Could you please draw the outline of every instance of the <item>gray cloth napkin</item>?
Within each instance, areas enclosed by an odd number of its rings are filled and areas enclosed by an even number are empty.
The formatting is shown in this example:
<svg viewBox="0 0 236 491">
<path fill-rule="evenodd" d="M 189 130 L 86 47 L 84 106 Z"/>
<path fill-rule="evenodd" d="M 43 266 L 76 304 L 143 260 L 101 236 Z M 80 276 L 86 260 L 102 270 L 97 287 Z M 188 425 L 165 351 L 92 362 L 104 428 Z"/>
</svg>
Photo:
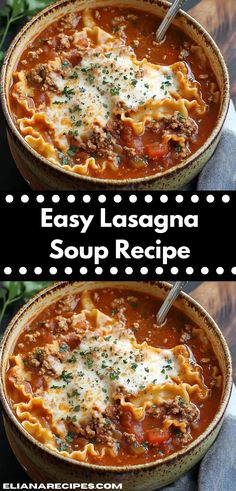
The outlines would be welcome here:
<svg viewBox="0 0 236 491">
<path fill-rule="evenodd" d="M 165 491 L 234 491 L 236 488 L 236 417 L 231 415 L 227 415 L 223 423 L 223 425 L 216 441 L 199 464 L 186 474 L 169 486 L 162 488 Z"/>
<path fill-rule="evenodd" d="M 236 190 L 236 112 L 233 103 L 231 99 L 228 112 L 225 122 L 222 135 L 219 143 L 213 155 L 197 178 L 196 178 L 182 189 L 191 191 L 198 190 L 208 191 L 209 190 L 213 191 L 217 190 L 226 191 L 231 191 Z"/>
<path fill-rule="evenodd" d="M 197 178 L 196 178 L 183 188 L 183 190 L 194 191 L 192 190 L 205 191 L 217 191 L 215 190 L 224 191 L 231 191 L 236 190 L 236 134 L 232 131 L 228 129 L 224 129 L 219 143 L 213 155 Z"/>
<path fill-rule="evenodd" d="M 198 178 L 197 183 L 197 190 L 202 190 L 206 191 L 211 190 L 224 190 L 229 191 L 236 190 L 236 137 L 233 131 L 226 129 L 222 132 L 222 136 L 216 150 L 211 158 L 203 169 Z"/>
</svg>

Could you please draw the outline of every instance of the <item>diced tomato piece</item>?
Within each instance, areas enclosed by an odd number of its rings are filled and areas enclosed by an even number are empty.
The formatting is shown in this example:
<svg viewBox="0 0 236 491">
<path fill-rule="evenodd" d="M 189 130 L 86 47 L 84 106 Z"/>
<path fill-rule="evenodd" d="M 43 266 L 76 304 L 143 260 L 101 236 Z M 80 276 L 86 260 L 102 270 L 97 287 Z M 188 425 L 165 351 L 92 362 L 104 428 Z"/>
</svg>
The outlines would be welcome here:
<svg viewBox="0 0 236 491">
<path fill-rule="evenodd" d="M 170 431 L 168 430 L 161 430 L 158 428 L 154 428 L 146 431 L 144 435 L 146 440 L 152 445 L 157 446 L 169 440 L 170 438 Z"/>
<path fill-rule="evenodd" d="M 162 160 L 169 152 L 169 148 L 167 144 L 162 145 L 162 144 L 155 142 L 153 143 L 151 143 L 145 146 L 145 151 L 149 158 L 154 159 L 158 159 Z"/>
</svg>

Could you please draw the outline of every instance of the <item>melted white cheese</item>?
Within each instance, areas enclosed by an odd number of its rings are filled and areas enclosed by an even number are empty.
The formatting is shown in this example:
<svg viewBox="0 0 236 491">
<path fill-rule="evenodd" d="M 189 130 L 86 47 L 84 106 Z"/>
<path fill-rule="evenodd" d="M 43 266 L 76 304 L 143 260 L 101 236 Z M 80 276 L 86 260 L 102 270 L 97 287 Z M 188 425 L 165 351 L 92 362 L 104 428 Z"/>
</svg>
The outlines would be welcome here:
<svg viewBox="0 0 236 491">
<path fill-rule="evenodd" d="M 134 396 L 138 394 L 149 386 L 157 386 L 165 382 L 174 383 L 172 378 L 179 374 L 179 365 L 171 350 L 164 349 L 159 352 L 149 346 L 138 347 L 134 346 L 134 337 L 126 330 L 115 326 L 111 334 L 104 337 L 93 332 L 87 330 L 82 339 L 79 349 L 70 352 L 63 363 L 54 362 L 52 354 L 49 360 L 57 375 L 48 378 L 48 390 L 42 394 L 46 405 L 51 409 L 54 422 L 63 434 L 65 432 L 64 421 L 68 416 L 73 418 L 74 424 L 86 423 L 92 415 L 102 414 L 117 393 L 126 396 Z"/>
<path fill-rule="evenodd" d="M 73 131 L 75 138 L 86 136 L 92 131 L 94 124 L 98 124 L 102 127 L 106 126 L 110 116 L 122 106 L 127 112 L 137 110 L 141 106 L 151 100 L 157 101 L 166 98 L 171 98 L 171 93 L 178 91 L 178 81 L 170 66 L 153 66 L 144 59 L 141 66 L 130 48 L 114 46 L 106 52 L 90 48 L 79 65 L 69 71 L 65 79 L 59 74 L 53 74 L 53 79 L 58 88 L 58 94 L 53 93 L 49 95 L 51 103 L 47 108 L 47 119 L 53 123 L 58 139 L 66 145 L 66 139 L 64 133 L 68 134 L 68 130 Z"/>
</svg>

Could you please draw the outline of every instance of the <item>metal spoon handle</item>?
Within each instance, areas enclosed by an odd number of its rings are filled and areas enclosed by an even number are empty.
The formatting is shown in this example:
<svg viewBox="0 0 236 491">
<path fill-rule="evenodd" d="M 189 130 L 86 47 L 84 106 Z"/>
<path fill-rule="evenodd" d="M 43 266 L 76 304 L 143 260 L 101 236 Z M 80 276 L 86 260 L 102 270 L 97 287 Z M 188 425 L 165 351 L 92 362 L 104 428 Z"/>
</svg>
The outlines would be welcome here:
<svg viewBox="0 0 236 491">
<path fill-rule="evenodd" d="M 172 305 L 178 296 L 180 292 L 183 288 L 188 282 L 186 281 L 178 281 L 180 282 L 175 282 L 175 283 L 171 289 L 162 305 L 159 310 L 156 317 L 156 322 L 158 326 L 162 325 L 166 317 L 166 316 L 170 309 Z"/>
<path fill-rule="evenodd" d="M 173 19 L 176 15 L 179 10 L 186 0 L 175 0 L 171 7 L 170 8 L 167 13 L 156 32 L 156 42 L 160 43 L 162 41 L 165 34 Z"/>
</svg>

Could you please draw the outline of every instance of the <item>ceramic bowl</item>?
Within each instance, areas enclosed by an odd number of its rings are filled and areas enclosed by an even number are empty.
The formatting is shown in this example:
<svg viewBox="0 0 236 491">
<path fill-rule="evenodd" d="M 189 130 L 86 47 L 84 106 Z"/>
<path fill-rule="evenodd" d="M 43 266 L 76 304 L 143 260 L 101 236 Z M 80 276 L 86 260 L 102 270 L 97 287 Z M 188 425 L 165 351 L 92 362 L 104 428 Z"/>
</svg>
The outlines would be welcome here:
<svg viewBox="0 0 236 491">
<path fill-rule="evenodd" d="M 195 20 L 181 10 L 173 23 L 178 26 L 191 37 L 196 44 L 202 47 L 211 63 L 212 68 L 220 88 L 220 112 L 213 131 L 202 147 L 185 161 L 164 172 L 141 178 L 120 180 L 108 179 L 102 179 L 76 174 L 50 162 L 45 158 L 41 156 L 27 144 L 14 123 L 9 107 L 8 94 L 14 68 L 22 52 L 31 39 L 40 31 L 62 14 L 92 6 L 117 5 L 121 4 L 144 10 L 158 15 L 162 18 L 171 4 L 162 0 L 100 0 L 63 0 L 53 4 L 42 11 L 23 27 L 10 46 L 3 65 L 1 81 L 1 99 L 7 125 L 7 132 L 10 149 L 20 172 L 32 188 L 36 190 L 78 190 L 105 189 L 114 190 L 118 189 L 165 190 L 175 190 L 186 184 L 198 174 L 212 155 L 218 143 L 228 108 L 229 100 L 229 80 L 227 68 L 220 51 L 213 40 L 204 28 Z"/>
<path fill-rule="evenodd" d="M 9 355 L 22 329 L 30 319 L 51 303 L 56 301 L 65 294 L 82 291 L 89 288 L 118 287 L 127 288 L 143 292 L 164 299 L 170 289 L 170 285 L 166 283 L 154 282 L 147 283 L 141 282 L 59 282 L 42 291 L 32 298 L 15 316 L 8 326 L 2 341 L 0 351 L 0 394 L 3 410 L 4 425 L 10 445 L 18 460 L 32 480 L 37 482 L 48 483 L 56 482 L 75 483 L 87 482 L 92 483 L 107 483 L 122 484 L 123 491 L 150 491 L 155 490 L 174 481 L 198 462 L 205 454 L 216 438 L 222 424 L 224 415 L 230 396 L 232 385 L 232 370 L 230 354 L 225 340 L 219 328 L 207 312 L 194 300 L 188 295 L 181 293 L 176 302 L 176 306 L 186 314 L 205 331 L 212 345 L 223 375 L 223 385 L 222 398 L 219 409 L 210 424 L 200 436 L 184 448 L 167 457 L 150 463 L 121 467 L 101 466 L 80 462 L 60 456 L 57 452 L 51 451 L 33 438 L 21 425 L 12 411 L 6 395 L 5 382 L 5 374 L 8 364 Z"/>
</svg>

